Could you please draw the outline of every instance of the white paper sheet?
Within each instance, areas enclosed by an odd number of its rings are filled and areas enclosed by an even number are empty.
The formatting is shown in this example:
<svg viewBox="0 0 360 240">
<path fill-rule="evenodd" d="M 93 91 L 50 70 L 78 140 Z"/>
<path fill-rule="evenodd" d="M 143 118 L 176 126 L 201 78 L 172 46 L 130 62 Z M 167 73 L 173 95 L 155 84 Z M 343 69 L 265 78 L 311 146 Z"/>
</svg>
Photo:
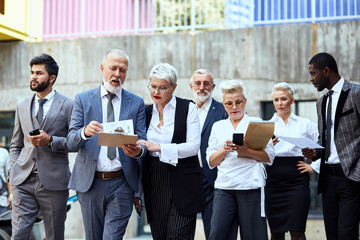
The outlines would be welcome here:
<svg viewBox="0 0 360 240">
<path fill-rule="evenodd" d="M 301 148 L 319 149 L 323 149 L 325 147 L 323 147 L 312 140 L 308 138 L 295 138 L 280 136 L 276 136 L 280 139 L 295 145 L 300 147 Z"/>
<path fill-rule="evenodd" d="M 120 127 L 124 130 L 126 135 L 133 135 L 134 133 L 133 120 L 131 119 L 127 120 L 125 120 L 112 122 L 106 123 L 102 123 L 103 129 L 103 133 L 114 133 L 114 130 L 118 127 Z"/>
</svg>

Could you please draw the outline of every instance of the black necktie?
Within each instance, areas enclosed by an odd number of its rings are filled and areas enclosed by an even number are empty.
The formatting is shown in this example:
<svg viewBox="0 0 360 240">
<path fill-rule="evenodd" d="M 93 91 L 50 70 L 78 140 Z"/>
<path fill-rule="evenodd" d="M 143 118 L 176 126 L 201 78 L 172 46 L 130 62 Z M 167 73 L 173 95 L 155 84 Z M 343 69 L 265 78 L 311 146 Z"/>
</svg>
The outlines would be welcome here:
<svg viewBox="0 0 360 240">
<path fill-rule="evenodd" d="M 43 119 L 43 104 L 48 100 L 44 98 L 45 99 L 38 99 L 39 107 L 38 111 L 36 115 L 36 118 L 39 124 L 41 124 L 41 123 Z"/>
<path fill-rule="evenodd" d="M 328 104 L 327 108 L 326 125 L 326 140 L 325 157 L 325 161 L 327 161 L 330 155 L 330 151 L 331 135 L 331 115 L 332 109 L 331 111 L 332 105 L 332 96 L 333 90 L 330 90 L 328 93 Z"/>
<path fill-rule="evenodd" d="M 108 98 L 107 109 L 107 122 L 113 122 L 114 120 L 114 111 L 112 103 L 112 100 L 115 96 L 115 94 L 107 94 L 106 97 Z M 114 147 L 108 147 L 107 155 L 110 160 L 111 160 L 115 159 L 116 155 L 116 148 Z"/>
</svg>

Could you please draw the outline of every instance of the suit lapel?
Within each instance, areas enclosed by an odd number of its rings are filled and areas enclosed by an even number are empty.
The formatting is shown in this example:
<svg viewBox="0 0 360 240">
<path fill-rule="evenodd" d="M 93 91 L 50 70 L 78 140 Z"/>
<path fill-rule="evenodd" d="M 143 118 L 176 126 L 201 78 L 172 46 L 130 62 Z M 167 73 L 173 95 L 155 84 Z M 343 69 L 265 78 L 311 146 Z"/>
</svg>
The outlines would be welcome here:
<svg viewBox="0 0 360 240">
<path fill-rule="evenodd" d="M 119 120 L 125 120 L 129 119 L 129 115 L 131 104 L 131 98 L 125 89 L 122 89 L 121 100 L 121 106 Z"/>
<path fill-rule="evenodd" d="M 54 98 L 52 103 L 44 119 L 43 128 L 44 131 L 47 131 L 51 126 L 57 118 L 58 115 L 61 110 L 63 103 L 64 99 L 56 92 L 55 93 Z"/>
<path fill-rule="evenodd" d="M 100 123 L 104 122 L 103 121 L 102 106 L 100 87 L 101 87 L 100 85 L 99 87 L 94 89 L 90 91 L 89 96 L 89 101 L 91 102 L 92 108 L 94 112 L 95 120 Z"/>
<path fill-rule="evenodd" d="M 36 128 L 38 128 L 38 123 L 33 121 L 33 102 L 35 97 L 35 93 L 33 96 L 34 97 L 29 98 L 25 101 L 23 105 L 20 106 L 21 112 L 25 113 L 24 116 L 25 120 L 21 122 L 24 123 L 28 124 L 27 125 L 26 129 L 29 129 L 30 131 Z"/>
<path fill-rule="evenodd" d="M 347 80 L 346 82 L 345 80 L 344 85 L 340 94 L 335 114 L 334 125 L 334 134 L 335 136 L 338 128 L 340 115 L 342 112 L 342 110 L 346 101 L 348 95 L 350 90 Z"/>
<path fill-rule="evenodd" d="M 211 120 L 216 111 L 217 106 L 216 102 L 212 99 L 212 102 L 207 115 L 202 129 L 201 132 L 202 135 L 207 126 L 210 122 L 210 118 Z"/>
</svg>

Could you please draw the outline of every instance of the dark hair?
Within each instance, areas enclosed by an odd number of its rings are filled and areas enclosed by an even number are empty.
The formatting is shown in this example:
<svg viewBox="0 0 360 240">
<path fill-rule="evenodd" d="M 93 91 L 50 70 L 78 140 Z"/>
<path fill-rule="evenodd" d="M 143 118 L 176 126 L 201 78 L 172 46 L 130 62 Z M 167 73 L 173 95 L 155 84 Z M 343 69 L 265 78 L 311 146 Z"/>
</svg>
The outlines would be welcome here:
<svg viewBox="0 0 360 240">
<path fill-rule="evenodd" d="M 327 67 L 333 72 L 338 74 L 338 69 L 337 64 L 333 56 L 325 52 L 320 52 L 322 53 L 317 53 L 317 54 L 313 56 L 309 62 L 309 65 L 313 65 L 314 68 L 319 70 L 323 70 L 326 66 Z"/>
<path fill-rule="evenodd" d="M 30 62 L 30 67 L 32 67 L 34 65 L 39 65 L 44 64 L 45 66 L 46 71 L 48 72 L 49 76 L 54 75 L 57 77 L 59 69 L 58 65 L 54 59 L 49 55 L 44 53 L 42 53 L 42 54 L 33 58 Z M 54 83 L 56 80 L 55 78 L 55 80 Z"/>
</svg>

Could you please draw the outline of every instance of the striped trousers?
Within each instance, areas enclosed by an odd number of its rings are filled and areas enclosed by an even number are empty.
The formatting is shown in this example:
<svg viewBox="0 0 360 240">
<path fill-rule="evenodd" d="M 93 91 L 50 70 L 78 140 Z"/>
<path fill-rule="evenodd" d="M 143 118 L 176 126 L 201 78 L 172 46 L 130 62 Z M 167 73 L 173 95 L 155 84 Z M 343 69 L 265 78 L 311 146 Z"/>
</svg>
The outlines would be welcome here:
<svg viewBox="0 0 360 240">
<path fill-rule="evenodd" d="M 174 203 L 174 199 L 170 183 L 168 168 L 167 164 L 159 161 L 153 161 L 151 167 L 151 189 L 150 196 L 152 205 L 146 207 L 151 207 L 152 213 L 152 219 L 150 223 L 151 232 L 154 240 L 180 239 L 187 240 L 194 239 L 196 223 L 196 214 L 188 216 L 183 216 L 178 212 Z"/>
</svg>

